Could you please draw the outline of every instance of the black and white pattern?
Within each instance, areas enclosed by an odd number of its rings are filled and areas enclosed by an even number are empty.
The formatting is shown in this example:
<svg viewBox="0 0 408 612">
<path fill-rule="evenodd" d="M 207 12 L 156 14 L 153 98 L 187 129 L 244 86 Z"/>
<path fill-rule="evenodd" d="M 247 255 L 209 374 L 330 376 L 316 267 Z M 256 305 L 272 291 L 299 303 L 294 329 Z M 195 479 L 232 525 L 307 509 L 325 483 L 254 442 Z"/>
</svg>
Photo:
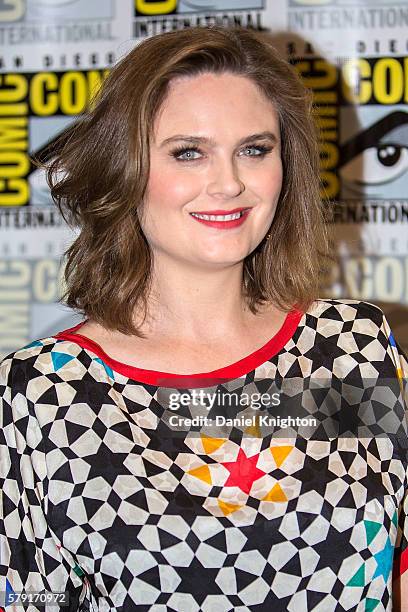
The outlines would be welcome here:
<svg viewBox="0 0 408 612">
<path fill-rule="evenodd" d="M 326 377 L 351 386 L 375 379 L 396 380 L 403 397 L 408 365 L 379 307 L 360 301 L 321 299 L 305 313 L 291 312 L 277 335 L 261 349 L 237 363 L 210 373 L 180 376 L 143 370 L 110 359 L 97 344 L 75 333 L 81 325 L 48 338 L 40 339 L 6 357 L 0 365 L 1 430 L 0 435 L 1 532 L 0 591 L 70 591 L 70 606 L 64 610 L 218 612 L 255 610 L 331 612 L 344 610 L 371 611 L 391 610 L 392 575 L 408 570 L 408 474 L 405 436 L 341 436 L 325 440 L 301 436 L 261 436 L 256 426 L 241 430 L 231 427 L 226 435 L 211 436 L 211 430 L 174 432 L 168 422 L 168 389 L 227 388 L 253 393 L 266 380 L 287 384 Z M 194 406 L 186 406 L 186 414 L 194 416 Z"/>
</svg>

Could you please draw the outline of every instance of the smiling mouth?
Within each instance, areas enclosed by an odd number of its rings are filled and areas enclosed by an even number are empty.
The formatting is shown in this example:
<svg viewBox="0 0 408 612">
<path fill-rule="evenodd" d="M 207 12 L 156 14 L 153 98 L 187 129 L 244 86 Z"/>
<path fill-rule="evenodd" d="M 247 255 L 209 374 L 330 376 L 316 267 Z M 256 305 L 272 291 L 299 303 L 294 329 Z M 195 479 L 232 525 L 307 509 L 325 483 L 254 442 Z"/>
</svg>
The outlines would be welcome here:
<svg viewBox="0 0 408 612">
<path fill-rule="evenodd" d="M 238 219 L 250 209 L 243 209 L 241 211 L 229 214 L 209 214 L 191 213 L 189 214 L 199 219 L 210 221 L 230 221 Z"/>
</svg>

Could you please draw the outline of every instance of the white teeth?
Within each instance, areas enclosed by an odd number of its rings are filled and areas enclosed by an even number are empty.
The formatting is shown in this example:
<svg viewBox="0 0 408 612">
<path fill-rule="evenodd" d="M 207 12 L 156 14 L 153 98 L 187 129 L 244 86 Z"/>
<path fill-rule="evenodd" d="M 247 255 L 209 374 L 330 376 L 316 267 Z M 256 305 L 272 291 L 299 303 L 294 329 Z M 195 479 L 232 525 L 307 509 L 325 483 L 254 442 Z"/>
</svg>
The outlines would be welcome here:
<svg viewBox="0 0 408 612">
<path fill-rule="evenodd" d="M 237 219 L 241 217 L 242 215 L 242 212 L 226 215 L 208 215 L 195 213 L 191 213 L 191 215 L 201 219 L 213 221 L 228 221 Z"/>
</svg>

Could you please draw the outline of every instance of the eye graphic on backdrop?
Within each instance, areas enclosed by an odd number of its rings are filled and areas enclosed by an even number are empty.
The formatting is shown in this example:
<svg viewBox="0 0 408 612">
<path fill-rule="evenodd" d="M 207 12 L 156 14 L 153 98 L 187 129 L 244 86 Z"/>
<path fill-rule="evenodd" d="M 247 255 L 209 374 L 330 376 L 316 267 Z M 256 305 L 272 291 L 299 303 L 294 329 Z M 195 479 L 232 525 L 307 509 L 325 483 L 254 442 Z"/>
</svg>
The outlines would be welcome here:
<svg viewBox="0 0 408 612">
<path fill-rule="evenodd" d="M 408 170 L 408 147 L 404 147 L 393 143 L 379 145 L 378 147 L 370 147 L 366 149 L 340 169 L 341 178 L 346 181 L 364 185 L 370 185 L 388 183 L 398 178 Z"/>
<path fill-rule="evenodd" d="M 353 137 L 340 147 L 340 158 L 339 173 L 343 184 L 353 191 L 363 192 L 369 190 L 370 186 L 389 185 L 404 175 L 408 170 L 408 113 L 401 111 L 396 111 L 384 117 Z"/>
</svg>

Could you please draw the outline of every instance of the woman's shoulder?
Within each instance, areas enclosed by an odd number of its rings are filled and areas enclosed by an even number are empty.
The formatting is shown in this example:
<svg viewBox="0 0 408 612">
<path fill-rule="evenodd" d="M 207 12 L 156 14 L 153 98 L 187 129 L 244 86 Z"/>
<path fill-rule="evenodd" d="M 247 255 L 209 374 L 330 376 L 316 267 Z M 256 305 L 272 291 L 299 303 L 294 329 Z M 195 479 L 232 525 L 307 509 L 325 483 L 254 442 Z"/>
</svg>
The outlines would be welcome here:
<svg viewBox="0 0 408 612">
<path fill-rule="evenodd" d="M 335 336 L 342 337 L 347 336 L 356 338 L 364 336 L 370 336 L 380 341 L 384 346 L 390 343 L 395 345 L 395 339 L 386 316 L 381 308 L 375 304 L 361 300 L 349 299 L 319 298 L 305 311 L 304 325 L 315 330 L 324 337 Z"/>
<path fill-rule="evenodd" d="M 327 351 L 326 342 L 331 346 L 336 345 L 336 350 L 340 350 L 348 357 L 353 356 L 359 364 L 362 358 L 372 362 L 383 363 L 384 372 L 387 364 L 392 362 L 397 371 L 399 377 L 408 377 L 408 362 L 405 353 L 396 339 L 387 319 L 382 309 L 373 303 L 352 299 L 319 298 L 305 312 L 304 324 L 309 333 L 313 335 L 314 345 L 325 346 Z"/>
<path fill-rule="evenodd" d="M 349 322 L 361 320 L 365 320 L 370 321 L 378 326 L 382 326 L 384 318 L 384 313 L 380 307 L 372 303 L 360 300 L 352 299 L 319 298 L 306 310 L 306 314 L 312 317 L 323 319 L 328 319 L 341 322 Z"/>
<path fill-rule="evenodd" d="M 44 385 L 46 377 L 52 383 L 52 375 L 58 372 L 60 368 L 77 357 L 80 351 L 80 347 L 71 342 L 64 341 L 54 336 L 49 336 L 36 339 L 4 356 L 0 361 L 0 392 L 4 386 L 13 385 L 14 388 L 24 385 L 26 388 L 31 381 L 43 379 Z"/>
</svg>

